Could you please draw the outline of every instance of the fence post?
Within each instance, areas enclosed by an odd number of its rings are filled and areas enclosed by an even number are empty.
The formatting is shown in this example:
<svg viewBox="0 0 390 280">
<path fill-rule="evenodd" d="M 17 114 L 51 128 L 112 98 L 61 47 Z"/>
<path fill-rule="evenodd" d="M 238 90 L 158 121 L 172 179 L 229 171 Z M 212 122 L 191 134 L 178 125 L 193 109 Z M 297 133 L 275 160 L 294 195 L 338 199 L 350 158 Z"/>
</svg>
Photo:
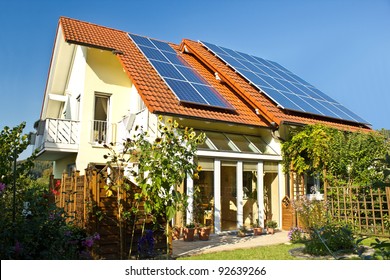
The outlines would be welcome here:
<svg viewBox="0 0 390 280">
<path fill-rule="evenodd" d="M 90 203 L 89 198 L 87 195 L 88 183 L 87 175 L 88 176 L 89 176 L 89 172 L 86 170 L 85 169 L 85 174 L 83 178 L 83 203 L 84 201 L 83 208 L 83 225 L 84 229 L 87 225 L 86 226 L 87 220 L 87 210 L 88 212 L 87 204 Z"/>
<path fill-rule="evenodd" d="M 388 212 L 390 218 L 390 187 L 386 187 L 386 195 L 388 208 L 389 214 Z"/>
<path fill-rule="evenodd" d="M 71 191 L 73 198 L 73 210 L 75 217 L 76 221 L 77 219 L 76 220 L 77 198 L 77 180 L 78 174 L 76 172 L 72 172 L 72 178 L 71 182 L 72 186 L 72 191 Z"/>
<path fill-rule="evenodd" d="M 65 204 L 66 188 L 66 180 L 67 174 L 65 173 L 62 174 L 61 185 L 60 202 L 60 207 L 65 209 Z"/>
</svg>

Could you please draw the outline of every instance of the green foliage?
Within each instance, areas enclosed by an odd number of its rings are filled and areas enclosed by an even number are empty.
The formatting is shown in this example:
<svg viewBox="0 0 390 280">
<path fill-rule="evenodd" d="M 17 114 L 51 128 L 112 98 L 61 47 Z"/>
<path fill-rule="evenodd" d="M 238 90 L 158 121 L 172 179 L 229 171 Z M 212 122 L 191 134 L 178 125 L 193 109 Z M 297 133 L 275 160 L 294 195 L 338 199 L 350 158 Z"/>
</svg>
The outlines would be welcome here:
<svg viewBox="0 0 390 280">
<path fill-rule="evenodd" d="M 53 260 L 90 259 L 91 257 L 89 250 L 98 236 L 88 236 L 85 230 L 77 227 L 73 226 L 71 222 L 67 222 L 68 217 L 66 217 L 63 209 L 57 208 L 51 201 L 51 195 L 45 191 L 38 188 L 31 187 L 23 190 L 23 199 L 29 204 L 24 204 L 24 210 L 18 209 L 15 224 L 13 224 L 9 209 L 1 205 L 2 214 L 0 217 L 0 259 L 37 259 Z M 8 197 L 3 196 L 2 199 L 7 200 Z"/>
<path fill-rule="evenodd" d="M 382 172 L 383 176 L 381 179 L 374 183 L 374 186 L 382 187 L 385 186 L 390 186 L 390 153 L 387 153 L 384 159 L 380 159 L 376 160 L 376 163 L 380 165 L 383 165 L 384 167 L 382 170 Z M 381 170 L 379 170 L 379 174 L 381 171 Z"/>
<path fill-rule="evenodd" d="M 147 133 L 141 131 L 136 135 L 133 143 L 136 150 L 135 158 L 136 164 L 136 169 L 133 169 L 132 175 L 136 178 L 137 183 L 146 199 L 144 207 L 147 213 L 164 217 L 167 221 L 173 218 L 177 210 L 181 209 L 186 206 L 187 198 L 185 194 L 177 191 L 177 187 L 179 187 L 187 176 L 197 176 L 197 166 L 195 163 L 195 154 L 197 149 L 197 145 L 205 139 L 203 134 L 197 135 L 191 128 L 180 128 L 178 123 L 168 118 L 166 126 L 162 122 L 162 117 L 159 117 L 159 122 L 158 129 L 159 135 L 153 140 L 149 139 Z"/>
<path fill-rule="evenodd" d="M 291 242 L 294 243 L 301 243 L 305 241 L 306 239 L 305 235 L 304 230 L 298 227 L 293 227 L 288 233 L 288 237 Z"/>
<path fill-rule="evenodd" d="M 390 260 L 390 240 L 380 240 L 379 238 L 375 238 L 375 242 L 371 243 L 372 248 L 376 249 L 373 257 L 377 259 L 388 260 Z"/>
<path fill-rule="evenodd" d="M 94 241 L 98 236 L 88 236 L 84 230 L 76 227 L 66 221 L 71 218 L 65 216 L 63 210 L 58 208 L 51 202 L 53 199 L 46 182 L 40 182 L 30 178 L 30 171 L 33 166 L 33 156 L 23 161 L 18 162 L 14 174 L 14 162 L 28 146 L 28 136 L 21 134 L 26 124 L 22 124 L 12 129 L 5 127 L 0 133 L 0 218 L 0 259 L 72 259 L 89 258 L 88 248 L 92 246 Z"/>
<path fill-rule="evenodd" d="M 310 236 L 305 243 L 305 247 L 304 252 L 309 254 L 318 256 L 321 255 L 332 255 L 336 256 L 340 252 L 351 252 L 355 248 L 355 244 L 352 230 L 348 225 L 341 226 L 331 223 L 329 223 L 319 228 L 315 228 L 311 231 Z"/>
<path fill-rule="evenodd" d="M 142 201 L 143 207 L 142 215 L 152 218 L 155 224 L 165 223 L 166 227 L 167 245 L 170 228 L 170 221 L 175 215 L 178 210 L 184 210 L 187 206 L 187 195 L 176 190 L 182 184 L 187 176 L 197 177 L 200 169 L 195 163 L 195 157 L 197 146 L 205 139 L 203 134 L 196 135 L 193 129 L 180 127 L 176 120 L 167 119 L 165 125 L 160 115 L 157 134 L 153 140 L 147 132 L 137 126 L 134 135 L 123 142 L 119 149 L 113 143 L 104 146 L 110 151 L 104 157 L 108 159 L 106 168 L 109 172 L 110 183 L 106 187 L 106 194 L 110 196 L 117 193 L 119 229 L 123 230 L 121 224 L 124 218 L 129 219 L 133 216 L 135 221 L 140 212 L 138 207 Z M 124 192 L 130 191 L 128 180 L 135 181 L 139 191 L 133 195 L 136 206 L 126 210 L 123 199 Z M 132 253 L 130 248 L 129 257 Z M 123 238 L 121 232 L 121 243 Z"/>
<path fill-rule="evenodd" d="M 188 228 L 195 228 L 196 227 L 194 223 L 189 223 L 188 225 L 187 223 L 185 227 Z"/>
<path fill-rule="evenodd" d="M 272 228 L 274 229 L 278 226 L 276 221 L 272 220 L 268 220 L 266 223 L 266 227 L 268 228 Z"/>
<path fill-rule="evenodd" d="M 32 178 L 37 179 L 41 178 L 48 179 L 52 172 L 52 162 L 50 161 L 46 161 L 34 160 L 33 162 L 34 166 L 29 170 L 29 174 Z"/>
<path fill-rule="evenodd" d="M 383 178 L 383 164 L 376 159 L 384 159 L 385 155 L 390 151 L 390 147 L 382 134 L 375 132 L 348 132 L 342 131 L 322 125 L 317 124 L 306 126 L 302 129 L 293 133 L 290 139 L 286 141 L 282 144 L 283 161 L 285 172 L 291 169 L 299 174 L 312 173 L 323 175 L 325 170 L 327 175 L 325 179 L 334 184 L 351 184 L 366 185 Z"/>
<path fill-rule="evenodd" d="M 291 166 L 298 174 L 302 174 L 312 170 L 321 172 L 326 166 L 327 162 L 329 161 L 330 149 L 331 149 L 330 145 L 332 137 L 336 132 L 334 129 L 320 125 L 309 125 L 300 131 L 296 131 L 290 139 L 282 144 L 283 160 L 284 166 L 286 171 L 290 170 Z"/>
<path fill-rule="evenodd" d="M 14 162 L 19 156 L 29 145 L 28 135 L 23 133 L 25 126 L 24 122 L 14 128 L 10 128 L 6 126 L 3 129 L 0 133 L 0 177 L 0 182 L 9 185 L 13 182 L 14 176 L 13 170 L 14 168 Z M 33 161 L 34 155 L 25 160 L 21 162 L 18 162 L 16 168 L 16 178 L 20 181 L 27 177 L 28 172 L 33 166 Z"/>
</svg>

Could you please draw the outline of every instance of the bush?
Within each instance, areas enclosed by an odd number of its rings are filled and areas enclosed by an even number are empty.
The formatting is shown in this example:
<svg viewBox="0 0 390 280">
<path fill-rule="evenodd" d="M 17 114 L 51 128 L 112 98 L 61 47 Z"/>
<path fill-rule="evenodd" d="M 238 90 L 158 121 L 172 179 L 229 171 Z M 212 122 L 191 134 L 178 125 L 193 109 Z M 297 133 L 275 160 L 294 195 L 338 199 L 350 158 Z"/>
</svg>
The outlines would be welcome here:
<svg viewBox="0 0 390 280">
<path fill-rule="evenodd" d="M 355 241 L 354 243 L 353 232 L 349 226 L 341 226 L 329 223 L 324 226 L 318 229 L 314 228 L 312 232 L 310 233 L 310 237 L 305 244 L 305 253 L 316 255 L 327 255 L 342 251 L 351 251 L 354 249 Z"/>
<path fill-rule="evenodd" d="M 298 227 L 294 227 L 289 231 L 288 236 L 289 240 L 293 243 L 300 243 L 304 241 L 305 241 L 305 237 L 303 229 L 302 229 Z"/>
<path fill-rule="evenodd" d="M 85 230 L 71 225 L 72 218 L 65 215 L 64 211 L 52 203 L 55 190 L 48 191 L 47 184 L 33 180 L 29 177 L 29 172 L 33 166 L 33 156 L 23 161 L 19 161 L 14 167 L 14 161 L 29 146 L 28 136 L 22 133 L 26 123 L 22 124 L 14 128 L 5 127 L 0 132 L 0 253 L 0 259 L 79 259 L 90 258 L 89 251 L 95 240 L 99 239 L 99 235 L 88 236 Z"/>
<path fill-rule="evenodd" d="M 320 228 L 328 223 L 329 219 L 328 212 L 327 213 L 328 206 L 326 201 L 322 200 L 315 200 L 317 199 L 310 200 L 305 196 L 300 196 L 298 199 L 293 201 L 293 207 L 297 212 L 299 221 L 301 222 L 302 226 L 306 231 L 310 231 L 315 228 Z"/>
<path fill-rule="evenodd" d="M 13 223 L 12 207 L 12 193 L 8 187 L 4 188 L 1 193 L 0 202 L 1 215 L 0 216 L 0 259 L 39 259 L 52 260 L 91 259 L 90 250 L 95 240 L 99 239 L 98 235 L 89 236 L 84 229 L 77 227 L 72 224 L 72 217 L 67 217 L 62 209 L 55 206 L 51 201 L 53 200 L 52 195 L 46 192 L 32 181 L 31 184 L 18 190 L 17 203 L 15 219 L 15 223 Z"/>
</svg>

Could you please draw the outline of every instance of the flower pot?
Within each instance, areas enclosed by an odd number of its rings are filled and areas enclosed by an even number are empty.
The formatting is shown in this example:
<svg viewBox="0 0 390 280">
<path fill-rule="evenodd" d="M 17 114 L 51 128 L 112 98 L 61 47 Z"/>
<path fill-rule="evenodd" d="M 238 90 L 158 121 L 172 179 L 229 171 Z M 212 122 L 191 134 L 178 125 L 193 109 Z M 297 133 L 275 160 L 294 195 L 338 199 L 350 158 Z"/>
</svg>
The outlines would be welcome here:
<svg viewBox="0 0 390 280">
<path fill-rule="evenodd" d="M 267 228 L 267 233 L 270 234 L 274 234 L 275 230 L 274 228 Z"/>
<path fill-rule="evenodd" d="M 201 240 L 205 241 L 209 240 L 210 232 L 211 232 L 211 228 L 205 227 L 201 228 L 199 228 L 198 231 L 199 240 Z"/>
<path fill-rule="evenodd" d="M 263 233 L 263 229 L 260 227 L 255 227 L 257 228 L 253 228 L 253 232 L 255 236 L 260 235 Z"/>
<path fill-rule="evenodd" d="M 186 241 L 193 241 L 194 239 L 195 228 L 184 228 L 183 231 L 183 240 Z"/>
</svg>

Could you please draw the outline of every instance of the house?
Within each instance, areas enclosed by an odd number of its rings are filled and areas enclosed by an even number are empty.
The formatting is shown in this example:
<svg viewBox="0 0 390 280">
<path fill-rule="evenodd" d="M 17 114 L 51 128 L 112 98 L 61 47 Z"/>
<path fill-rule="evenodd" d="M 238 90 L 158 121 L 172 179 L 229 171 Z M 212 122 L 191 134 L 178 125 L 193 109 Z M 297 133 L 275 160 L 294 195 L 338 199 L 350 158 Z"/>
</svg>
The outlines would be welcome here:
<svg viewBox="0 0 390 280">
<path fill-rule="evenodd" d="M 213 226 L 216 233 L 233 229 L 253 223 L 257 220 L 262 224 L 265 218 L 276 220 L 281 227 L 285 227 L 282 215 L 282 202 L 297 190 L 282 168 L 281 144 L 292 128 L 320 122 L 342 130 L 371 130 L 368 123 L 311 85 L 277 63 L 205 42 L 183 39 L 178 45 L 61 16 L 58 24 L 41 112 L 40 119 L 36 124 L 36 147 L 38 151 L 38 159 L 54 161 L 54 176 L 59 179 L 62 173 L 77 170 L 83 171 L 89 164 L 104 165 L 105 161 L 103 157 L 106 151 L 101 144 L 120 141 L 130 135 L 136 126 L 141 126 L 152 134 L 157 131 L 158 116 L 163 116 L 164 121 L 171 117 L 181 124 L 205 132 L 207 139 L 197 152 L 199 165 L 203 168 L 197 183 L 201 188 L 205 206 L 204 222 Z M 184 186 L 185 191 L 191 195 L 195 182 L 188 178 Z M 315 178 L 306 178 L 303 192 L 316 184 Z M 192 210 L 189 206 L 186 217 L 187 221 L 191 220 Z"/>
</svg>

